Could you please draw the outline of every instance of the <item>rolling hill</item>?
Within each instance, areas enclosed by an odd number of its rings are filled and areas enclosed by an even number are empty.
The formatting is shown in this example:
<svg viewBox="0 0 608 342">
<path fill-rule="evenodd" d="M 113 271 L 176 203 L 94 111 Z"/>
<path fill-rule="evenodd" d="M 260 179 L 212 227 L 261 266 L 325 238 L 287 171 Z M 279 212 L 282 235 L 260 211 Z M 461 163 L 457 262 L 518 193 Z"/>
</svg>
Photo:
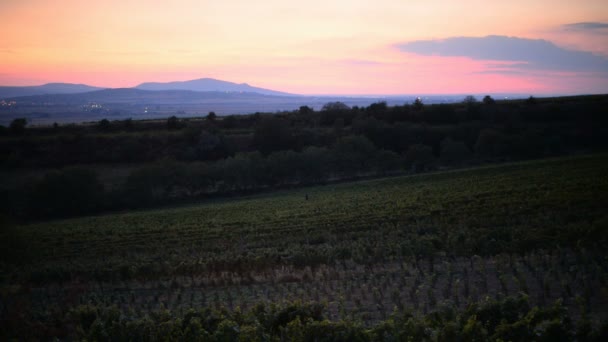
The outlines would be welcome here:
<svg viewBox="0 0 608 342">
<path fill-rule="evenodd" d="M 91 86 L 83 84 L 59 83 L 50 83 L 38 86 L 23 86 L 19 87 L 7 86 L 0 86 L 0 98 L 12 98 L 17 97 L 50 94 L 75 94 L 89 92 L 103 89 L 103 88 Z"/>
<path fill-rule="evenodd" d="M 166 91 L 164 90 L 184 90 L 200 92 L 235 92 L 256 93 L 265 95 L 286 96 L 293 96 L 293 94 L 251 86 L 246 83 L 239 84 L 210 78 L 203 78 L 194 80 L 160 83 L 162 82 L 151 82 L 143 83 L 135 87 L 135 88 L 143 90 Z"/>
<path fill-rule="evenodd" d="M 197 91 L 187 90 L 146 90 L 135 88 L 113 88 L 74 94 L 50 94 L 16 97 L 10 98 L 20 103 L 33 104 L 49 104 L 82 105 L 93 102 L 108 104 L 124 104 L 145 105 L 168 104 L 190 104 L 213 103 L 254 102 L 284 102 L 288 99 L 294 99 L 299 97 L 291 96 L 284 96 L 268 95 L 252 92 Z"/>
</svg>

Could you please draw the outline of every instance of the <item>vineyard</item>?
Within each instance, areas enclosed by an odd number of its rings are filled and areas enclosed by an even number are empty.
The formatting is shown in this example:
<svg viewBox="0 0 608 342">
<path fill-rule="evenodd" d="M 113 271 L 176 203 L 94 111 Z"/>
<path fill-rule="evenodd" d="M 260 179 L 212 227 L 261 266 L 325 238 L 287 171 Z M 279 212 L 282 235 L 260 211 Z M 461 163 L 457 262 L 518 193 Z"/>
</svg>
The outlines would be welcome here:
<svg viewBox="0 0 608 342">
<path fill-rule="evenodd" d="M 0 233 L 0 319 L 10 332 L 55 322 L 87 307 L 114 308 L 121 319 L 142 319 L 160 310 L 173 317 L 184 317 L 190 310 L 203 307 L 231 312 L 254 310 L 262 303 L 282 304 L 296 302 L 323 304 L 320 315 L 332 322 L 357 322 L 366 329 L 388 321 L 395 312 L 409 312 L 421 317 L 447 307 L 460 312 L 469 308 L 471 303 L 525 296 L 530 305 L 549 309 L 557 300 L 573 319 L 591 318 L 592 325 L 608 318 L 608 258 L 605 252 L 608 240 L 608 155 L 598 154 L 518 163 L 279 191 L 235 199 L 223 199 L 172 208 L 24 224 L 5 224 Z M 53 336 L 85 336 L 90 324 L 61 333 L 44 332 Z"/>
</svg>

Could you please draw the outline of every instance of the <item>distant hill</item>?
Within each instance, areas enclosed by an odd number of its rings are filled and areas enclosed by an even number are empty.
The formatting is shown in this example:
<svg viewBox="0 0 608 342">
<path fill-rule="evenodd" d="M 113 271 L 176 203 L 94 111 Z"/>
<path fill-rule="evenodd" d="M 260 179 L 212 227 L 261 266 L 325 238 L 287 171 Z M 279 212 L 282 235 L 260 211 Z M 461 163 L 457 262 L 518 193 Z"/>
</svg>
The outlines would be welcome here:
<svg viewBox="0 0 608 342">
<path fill-rule="evenodd" d="M 209 78 L 203 78 L 194 80 L 162 83 L 158 82 L 154 82 L 142 83 L 134 88 L 145 90 L 165 91 L 166 90 L 184 90 L 200 92 L 235 92 L 256 93 L 265 95 L 284 96 L 293 96 L 293 94 L 256 87 L 251 86 L 246 83 L 239 84 L 215 79 Z"/>
<path fill-rule="evenodd" d="M 170 82 L 151 82 L 143 83 L 135 87 L 126 89 L 157 91 L 180 91 L 203 92 L 244 93 L 255 93 L 263 95 L 282 96 L 296 96 L 293 94 L 251 86 L 245 83 L 240 84 L 209 78 L 200 78 L 195 80 Z M 43 95 L 68 94 L 78 94 L 106 89 L 82 84 L 60 83 L 50 83 L 39 86 L 0 86 L 0 99 L 12 98 L 28 96 Z M 124 88 L 118 88 L 110 90 L 118 90 Z M 126 93 L 122 89 L 120 93 Z"/>
<path fill-rule="evenodd" d="M 9 98 L 26 96 L 50 94 L 75 94 L 89 92 L 104 89 L 83 84 L 59 83 L 49 83 L 38 86 L 23 86 L 19 87 L 7 86 L 0 86 L 0 98 Z"/>
<path fill-rule="evenodd" d="M 114 88 L 74 94 L 52 94 L 25 96 L 10 98 L 21 103 L 37 104 L 50 103 L 54 104 L 81 105 L 93 102 L 109 104 L 143 104 L 147 105 L 160 104 L 189 104 L 212 103 L 249 102 L 257 102 L 278 101 L 282 102 L 291 97 L 287 96 L 268 95 L 252 92 L 198 91 L 184 90 L 145 90 L 134 88 Z"/>
</svg>

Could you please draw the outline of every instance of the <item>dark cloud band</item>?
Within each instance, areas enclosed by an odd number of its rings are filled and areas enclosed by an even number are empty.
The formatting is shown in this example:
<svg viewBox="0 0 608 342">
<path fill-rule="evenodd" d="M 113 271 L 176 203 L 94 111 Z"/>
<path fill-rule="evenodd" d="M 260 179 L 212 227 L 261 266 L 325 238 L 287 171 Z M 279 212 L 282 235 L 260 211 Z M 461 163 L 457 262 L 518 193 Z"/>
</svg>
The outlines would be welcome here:
<svg viewBox="0 0 608 342">
<path fill-rule="evenodd" d="M 581 22 L 579 23 L 575 23 L 563 25 L 562 27 L 567 30 L 583 31 L 594 30 L 603 30 L 608 29 L 608 23 L 596 22 Z"/>
<path fill-rule="evenodd" d="M 484 37 L 456 37 L 439 40 L 425 40 L 409 42 L 397 45 L 401 51 L 423 55 L 450 56 L 466 57 L 477 60 L 514 62 L 505 65 L 496 71 L 509 71 L 518 70 L 539 71 L 544 70 L 567 71 L 608 72 L 608 59 L 589 52 L 564 49 L 557 46 L 551 42 L 544 40 L 539 40 L 502 36 L 488 36 Z"/>
</svg>

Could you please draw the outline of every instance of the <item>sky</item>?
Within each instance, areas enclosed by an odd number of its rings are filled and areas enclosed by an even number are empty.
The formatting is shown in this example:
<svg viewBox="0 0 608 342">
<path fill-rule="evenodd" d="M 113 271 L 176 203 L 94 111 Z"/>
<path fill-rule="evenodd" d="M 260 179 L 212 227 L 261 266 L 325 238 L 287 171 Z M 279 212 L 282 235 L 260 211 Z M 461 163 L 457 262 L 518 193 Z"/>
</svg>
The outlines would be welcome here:
<svg viewBox="0 0 608 342">
<path fill-rule="evenodd" d="M 0 0 L 0 85 L 36 85 L 52 82 L 82 83 L 105 87 L 131 87 L 143 82 L 180 81 L 208 77 L 299 94 L 475 94 L 479 93 L 568 94 L 608 93 L 608 0 L 521 0 L 499 1 L 477 0 L 297 0 L 171 0 L 115 0 L 93 1 L 71 0 Z"/>
</svg>

